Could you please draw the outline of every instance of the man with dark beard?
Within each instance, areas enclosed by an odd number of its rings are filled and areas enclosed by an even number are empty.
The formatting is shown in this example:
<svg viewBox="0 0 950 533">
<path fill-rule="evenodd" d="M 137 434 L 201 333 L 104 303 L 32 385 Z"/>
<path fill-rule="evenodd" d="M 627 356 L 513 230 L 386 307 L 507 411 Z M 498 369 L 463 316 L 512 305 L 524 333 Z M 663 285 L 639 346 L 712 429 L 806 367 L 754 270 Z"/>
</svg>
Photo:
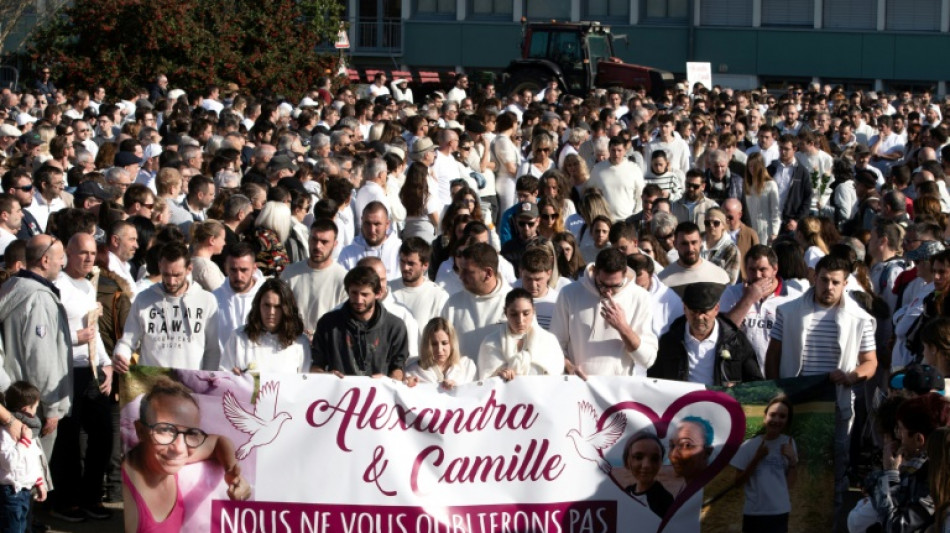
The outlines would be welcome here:
<svg viewBox="0 0 950 533">
<path fill-rule="evenodd" d="M 701 258 L 700 254 L 702 239 L 699 226 L 692 222 L 682 222 L 675 228 L 674 239 L 674 246 L 678 254 L 678 260 L 665 268 L 658 276 L 660 281 L 682 296 L 686 286 L 693 283 L 702 282 L 709 282 L 727 285 L 731 282 L 728 273 L 718 266 Z"/>
</svg>

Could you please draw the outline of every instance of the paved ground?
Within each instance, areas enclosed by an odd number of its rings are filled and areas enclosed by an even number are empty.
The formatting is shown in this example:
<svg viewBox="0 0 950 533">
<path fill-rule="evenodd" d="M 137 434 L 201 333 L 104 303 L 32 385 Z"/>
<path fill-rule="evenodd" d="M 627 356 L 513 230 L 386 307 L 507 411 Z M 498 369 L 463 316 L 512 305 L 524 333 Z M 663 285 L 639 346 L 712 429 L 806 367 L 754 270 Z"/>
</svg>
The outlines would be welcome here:
<svg viewBox="0 0 950 533">
<path fill-rule="evenodd" d="M 51 527 L 50 533 L 122 533 L 123 529 L 122 512 L 122 503 L 115 504 L 106 504 L 106 506 L 114 512 L 113 517 L 108 520 L 87 520 L 81 523 L 71 523 L 58 520 L 49 516 L 46 510 L 41 509 L 37 516 L 39 521 Z"/>
</svg>

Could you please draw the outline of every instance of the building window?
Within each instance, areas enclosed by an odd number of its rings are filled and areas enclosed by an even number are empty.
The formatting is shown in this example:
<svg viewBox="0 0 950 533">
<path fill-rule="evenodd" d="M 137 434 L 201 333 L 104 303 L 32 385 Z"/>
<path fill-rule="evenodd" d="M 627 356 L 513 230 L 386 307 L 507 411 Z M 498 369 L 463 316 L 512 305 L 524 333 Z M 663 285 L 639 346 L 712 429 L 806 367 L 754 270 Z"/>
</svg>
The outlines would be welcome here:
<svg viewBox="0 0 950 533">
<path fill-rule="evenodd" d="M 814 26 L 814 0 L 762 0 L 762 26 Z"/>
<path fill-rule="evenodd" d="M 416 14 L 421 16 L 430 17 L 437 17 L 454 18 L 456 14 L 456 0 L 416 0 Z"/>
<path fill-rule="evenodd" d="M 727 26 L 752 27 L 752 0 L 702 0 L 700 8 L 701 10 L 701 25 L 706 26 Z"/>
<path fill-rule="evenodd" d="M 527 18 L 537 20 L 550 20 L 569 21 L 571 16 L 571 0 L 525 0 L 525 7 L 524 11 Z"/>
<path fill-rule="evenodd" d="M 886 7 L 886 29 L 898 31 L 939 31 L 940 27 L 941 5 L 941 0 L 888 0 Z"/>
<path fill-rule="evenodd" d="M 683 22 L 687 20 L 688 16 L 688 2 L 693 0 L 646 0 L 642 3 L 644 6 L 644 20 L 651 22 L 667 22 L 672 21 Z"/>
<path fill-rule="evenodd" d="M 581 3 L 585 10 L 581 17 L 586 20 L 621 20 L 625 21 L 629 20 L 630 6 L 629 0 L 591 0 Z"/>
<path fill-rule="evenodd" d="M 468 3 L 471 9 L 470 16 L 478 18 L 502 18 L 510 20 L 513 13 L 513 4 L 512 0 L 470 0 Z"/>
<path fill-rule="evenodd" d="M 825 1 L 823 5 L 823 18 L 822 27 L 832 29 L 863 29 L 874 30 L 877 26 L 877 0 L 839 0 L 835 1 Z"/>
</svg>

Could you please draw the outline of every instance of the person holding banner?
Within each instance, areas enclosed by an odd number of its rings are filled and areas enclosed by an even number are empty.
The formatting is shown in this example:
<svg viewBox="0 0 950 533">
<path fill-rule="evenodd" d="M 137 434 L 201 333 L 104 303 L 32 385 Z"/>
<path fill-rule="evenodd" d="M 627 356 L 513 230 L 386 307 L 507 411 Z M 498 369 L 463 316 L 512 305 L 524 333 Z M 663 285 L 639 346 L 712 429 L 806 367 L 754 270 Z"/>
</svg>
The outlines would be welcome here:
<svg viewBox="0 0 950 533">
<path fill-rule="evenodd" d="M 406 371 L 405 383 L 411 387 L 420 382 L 429 383 L 437 383 L 447 390 L 452 390 L 455 386 L 473 382 L 476 377 L 476 366 L 473 360 L 461 354 L 459 350 L 458 338 L 454 327 L 442 317 L 435 317 L 430 320 L 423 330 L 419 357 L 408 365 Z"/>
<path fill-rule="evenodd" d="M 311 365 L 310 344 L 304 333 L 304 326 L 293 294 L 286 282 L 276 278 L 271 278 L 264 282 L 255 296 L 245 325 L 231 333 L 230 338 L 222 355 L 220 370 L 231 371 L 238 375 L 248 372 L 257 373 L 262 372 L 295 373 L 308 371 Z"/>
<path fill-rule="evenodd" d="M 197 401 L 184 386 L 166 377 L 158 379 L 140 403 L 140 419 L 135 421 L 135 428 L 139 443 L 129 451 L 122 466 L 124 501 L 130 503 L 125 507 L 124 520 L 126 533 L 178 533 L 182 527 L 185 513 L 182 495 L 178 482 L 178 474 L 184 466 L 213 458 L 222 465 L 229 498 L 233 500 L 247 500 L 251 494 L 251 487 L 241 475 L 232 443 L 225 437 L 209 435 L 200 429 L 200 413 Z"/>
<path fill-rule="evenodd" d="M 495 326 L 494 331 L 490 330 L 480 347 L 478 359 L 479 380 L 499 376 L 505 381 L 510 381 L 519 375 L 559 375 L 563 373 L 564 363 L 564 356 L 556 337 L 539 326 L 536 320 L 535 305 L 531 294 L 523 288 L 515 288 L 506 295 L 504 310 L 507 323 Z"/>
<path fill-rule="evenodd" d="M 383 295 L 380 277 L 371 266 L 356 266 L 345 275 L 344 284 L 348 299 L 342 306 L 327 313 L 318 321 L 311 348 L 313 360 L 312 372 L 321 373 L 328 372 L 338 376 L 356 376 L 389 377 L 399 380 L 403 380 L 403 368 L 409 352 L 407 331 L 404 322 L 384 308 L 380 303 Z"/>
<path fill-rule="evenodd" d="M 772 399 L 765 407 L 764 433 L 747 440 L 729 463 L 737 469 L 735 483 L 745 485 L 745 501 L 743 513 L 743 532 L 768 531 L 774 533 L 787 533 L 791 507 L 789 490 L 794 485 L 798 460 L 796 443 L 792 437 L 784 433 L 790 425 L 793 414 L 792 402 L 785 396 L 781 395 Z"/>
</svg>

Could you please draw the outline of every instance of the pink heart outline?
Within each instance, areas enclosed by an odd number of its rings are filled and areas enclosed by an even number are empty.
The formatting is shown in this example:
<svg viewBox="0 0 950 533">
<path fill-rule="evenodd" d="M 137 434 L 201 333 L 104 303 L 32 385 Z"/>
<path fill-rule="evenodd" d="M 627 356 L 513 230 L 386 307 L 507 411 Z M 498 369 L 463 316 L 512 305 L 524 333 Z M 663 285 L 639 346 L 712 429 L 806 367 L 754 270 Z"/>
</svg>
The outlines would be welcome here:
<svg viewBox="0 0 950 533">
<path fill-rule="evenodd" d="M 677 495 L 660 524 L 657 533 L 661 533 L 674 514 L 698 491 L 714 478 L 729 462 L 738 450 L 744 438 L 746 427 L 745 415 L 740 403 L 732 396 L 718 391 L 698 390 L 683 395 L 670 404 L 661 417 L 649 407 L 635 401 L 620 402 L 606 409 L 597 422 L 597 428 L 599 432 L 611 416 L 618 411 L 631 410 L 641 413 L 649 419 L 653 425 L 657 436 L 661 439 L 665 438 L 674 415 L 688 405 L 704 402 L 717 404 L 724 408 L 730 416 L 731 427 L 729 434 L 716 457 L 703 471 L 700 475 L 689 484 Z M 599 453 L 603 457 L 604 453 L 601 449 Z"/>
</svg>

